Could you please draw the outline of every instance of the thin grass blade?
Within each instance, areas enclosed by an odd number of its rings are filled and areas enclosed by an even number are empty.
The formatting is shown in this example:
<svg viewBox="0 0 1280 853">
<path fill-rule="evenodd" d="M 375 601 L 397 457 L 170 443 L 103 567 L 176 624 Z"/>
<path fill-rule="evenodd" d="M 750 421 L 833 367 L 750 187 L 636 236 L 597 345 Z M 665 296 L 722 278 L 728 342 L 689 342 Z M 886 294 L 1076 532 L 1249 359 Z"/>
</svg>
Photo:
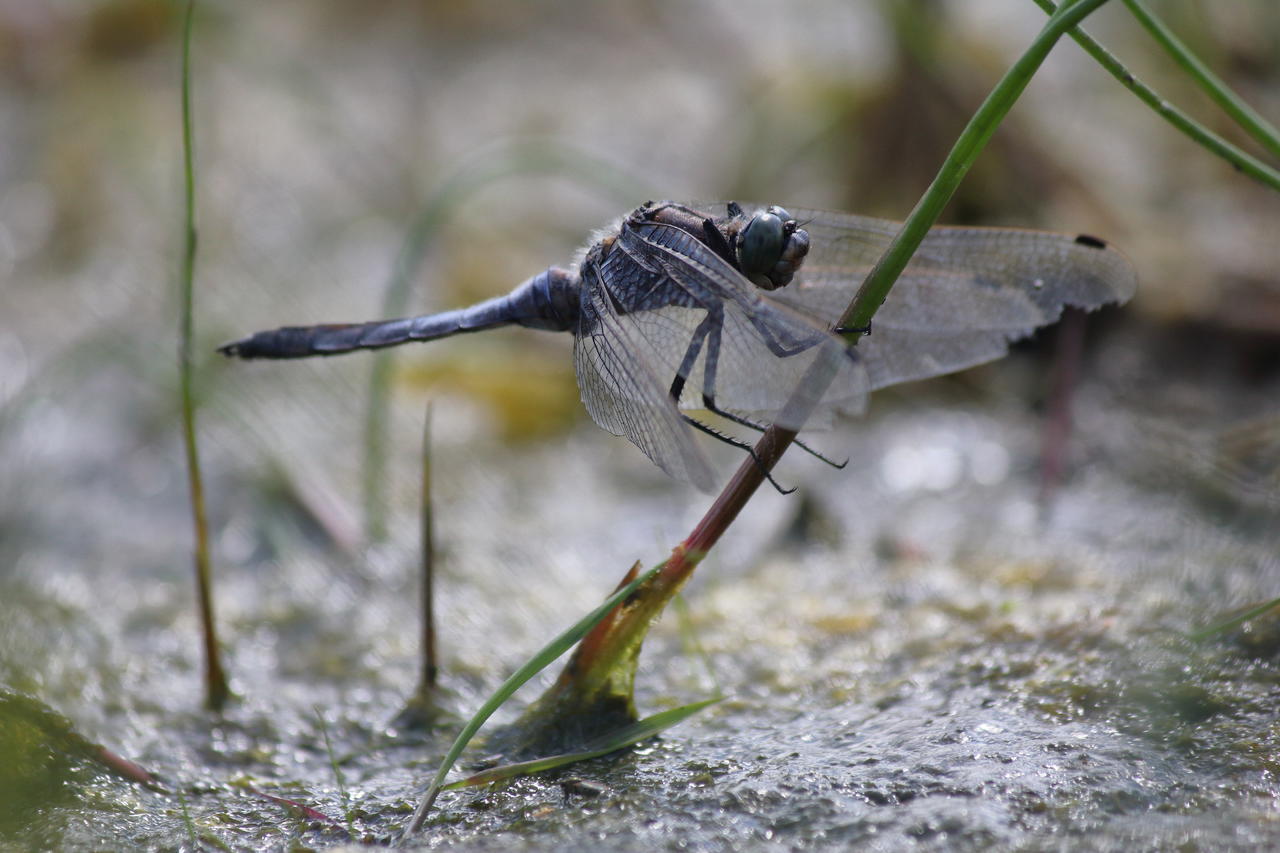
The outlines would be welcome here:
<svg viewBox="0 0 1280 853">
<path fill-rule="evenodd" d="M 1192 633 L 1188 635 L 1189 639 L 1199 642 L 1224 633 L 1265 614 L 1269 611 L 1280 606 L 1280 598 L 1276 598 L 1229 619 L 1211 626 Z"/>
<path fill-rule="evenodd" d="M 724 697 L 716 697 L 657 713 L 593 740 L 583 750 L 495 767 L 445 786 L 441 790 L 448 791 L 495 782 L 521 775 L 530 775 L 598 757 L 620 750 L 654 736 L 664 730 L 672 727 L 710 705 L 720 701 Z"/>
<path fill-rule="evenodd" d="M 1280 158 L 1280 132 L 1238 96 L 1210 69 L 1194 55 L 1168 27 L 1138 0 L 1124 0 L 1125 5 L 1134 17 L 1173 58 L 1235 122 L 1258 141 L 1273 157 Z"/>
<path fill-rule="evenodd" d="M 406 839 L 420 829 L 443 786 L 444 780 L 469 742 L 493 713 L 524 684 L 566 652 L 633 592 L 656 575 L 663 567 L 659 564 L 618 589 L 600 605 L 544 647 L 505 681 L 466 724 L 448 751 L 433 781 L 403 833 Z"/>
<path fill-rule="evenodd" d="M 1280 192 L 1280 171 L 1271 167 L 1205 128 L 1168 102 L 1153 89 L 1134 76 L 1115 56 L 1090 36 L 1077 28 L 1069 34 L 1083 49 L 1109 73 L 1158 115 L 1211 153 L 1225 160 L 1242 173 Z M 1046 13 L 1055 14 L 1058 9 L 1051 0 L 1032 0 Z"/>
</svg>

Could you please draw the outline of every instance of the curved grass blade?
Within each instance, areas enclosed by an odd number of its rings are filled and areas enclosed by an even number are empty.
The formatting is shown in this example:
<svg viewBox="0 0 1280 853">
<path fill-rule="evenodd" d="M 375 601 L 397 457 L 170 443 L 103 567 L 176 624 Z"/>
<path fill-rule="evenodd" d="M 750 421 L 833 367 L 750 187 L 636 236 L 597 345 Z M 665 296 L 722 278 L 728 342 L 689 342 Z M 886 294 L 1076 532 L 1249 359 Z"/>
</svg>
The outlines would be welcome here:
<svg viewBox="0 0 1280 853">
<path fill-rule="evenodd" d="M 469 720 L 448 751 L 436 775 L 405 830 L 404 837 L 408 838 L 420 829 L 443 786 L 444 780 L 469 742 L 493 713 L 524 684 L 567 651 L 639 587 L 655 576 L 663 567 L 659 564 L 618 589 L 600 605 L 549 643 L 507 679 Z"/>
<path fill-rule="evenodd" d="M 1224 633 L 1238 627 L 1243 624 L 1265 614 L 1269 611 L 1280 606 L 1280 598 L 1276 598 L 1222 622 L 1189 634 L 1188 638 L 1194 641 L 1199 642 Z"/>
<path fill-rule="evenodd" d="M 324 743 L 329 763 L 335 779 L 346 824 L 345 828 L 349 837 L 356 838 L 351 801 L 340 765 L 333 749 L 326 722 L 320 708 L 316 707 L 315 712 Z"/>
<path fill-rule="evenodd" d="M 1138 21 L 1184 70 L 1198 82 L 1212 100 L 1238 124 L 1252 136 L 1274 157 L 1280 158 L 1280 134 L 1269 122 L 1235 94 L 1225 83 L 1183 44 L 1171 30 L 1138 0 L 1124 0 L 1124 4 Z"/>
<path fill-rule="evenodd" d="M 537 773 L 602 756 L 620 750 L 651 737 L 666 729 L 676 725 L 706 707 L 722 700 L 721 695 L 655 714 L 590 741 L 583 750 L 499 766 L 444 786 L 441 790 L 448 791 L 485 784 L 519 776 Z"/>
<path fill-rule="evenodd" d="M 1210 131 L 1170 104 L 1150 87 L 1138 79 L 1112 54 L 1098 42 L 1079 29 L 1072 29 L 1071 36 L 1091 57 L 1158 115 L 1211 153 L 1225 160 L 1241 172 L 1274 189 L 1280 190 L 1280 172 L 1257 159 Z M 1033 0 L 1045 13 L 1056 14 L 1057 8 L 1051 0 Z"/>
</svg>

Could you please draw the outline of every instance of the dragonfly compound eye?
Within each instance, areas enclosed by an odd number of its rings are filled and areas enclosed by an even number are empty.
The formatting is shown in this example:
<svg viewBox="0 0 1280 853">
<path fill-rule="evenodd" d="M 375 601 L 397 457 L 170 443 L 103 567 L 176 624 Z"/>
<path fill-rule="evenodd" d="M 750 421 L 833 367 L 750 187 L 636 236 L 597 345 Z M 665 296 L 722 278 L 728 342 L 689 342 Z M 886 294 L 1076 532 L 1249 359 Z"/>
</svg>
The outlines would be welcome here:
<svg viewBox="0 0 1280 853">
<path fill-rule="evenodd" d="M 787 235 L 784 228 L 784 219 L 771 210 L 756 214 L 742 232 L 738 249 L 738 261 L 744 275 L 760 286 L 772 289 L 774 285 L 767 278 L 781 258 Z"/>
<path fill-rule="evenodd" d="M 737 242 L 737 257 L 740 269 L 747 278 L 763 290 L 774 290 L 786 286 L 791 282 L 809 249 L 809 236 L 784 208 L 775 205 L 754 216 L 739 235 Z"/>
</svg>

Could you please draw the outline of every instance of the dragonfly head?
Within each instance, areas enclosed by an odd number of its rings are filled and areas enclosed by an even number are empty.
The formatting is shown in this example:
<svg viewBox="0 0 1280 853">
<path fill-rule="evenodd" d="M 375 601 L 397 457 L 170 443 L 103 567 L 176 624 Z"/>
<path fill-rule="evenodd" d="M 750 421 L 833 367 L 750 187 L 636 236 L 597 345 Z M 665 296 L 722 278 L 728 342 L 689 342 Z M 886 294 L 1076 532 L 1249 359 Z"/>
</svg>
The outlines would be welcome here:
<svg viewBox="0 0 1280 853">
<path fill-rule="evenodd" d="M 809 249 L 809 236 L 785 209 L 775 205 L 755 214 L 737 236 L 735 247 L 739 268 L 750 281 L 765 290 L 772 290 L 786 286 L 799 268 Z"/>
</svg>

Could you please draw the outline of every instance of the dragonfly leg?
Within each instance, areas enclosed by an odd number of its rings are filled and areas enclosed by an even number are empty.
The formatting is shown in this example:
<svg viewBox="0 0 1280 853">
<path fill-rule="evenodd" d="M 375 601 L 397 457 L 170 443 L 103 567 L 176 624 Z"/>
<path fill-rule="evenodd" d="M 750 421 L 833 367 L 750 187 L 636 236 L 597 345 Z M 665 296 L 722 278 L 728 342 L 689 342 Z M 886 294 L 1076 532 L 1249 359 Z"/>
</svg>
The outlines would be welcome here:
<svg viewBox="0 0 1280 853">
<path fill-rule="evenodd" d="M 674 378 L 669 392 L 674 404 L 678 407 L 689 373 L 691 372 L 708 334 L 716 323 L 712 311 L 708 310 L 707 315 L 695 329 L 689 345 Z"/>
<path fill-rule="evenodd" d="M 723 317 L 723 309 L 717 305 L 708 308 L 707 315 L 695 329 L 688 347 L 671 386 L 670 395 L 674 403 L 678 406 L 689 374 L 710 335 L 715 345 L 708 349 L 708 360 L 705 374 L 713 383 L 715 371 L 713 353 L 718 354 L 720 329 Z M 761 462 L 751 445 L 717 430 L 681 412 L 681 416 L 684 421 L 701 432 L 748 453 L 770 483 L 781 495 L 789 494 L 795 490 L 781 487 Z"/>
<path fill-rule="evenodd" d="M 767 427 L 763 424 L 719 407 L 712 396 L 703 394 L 703 403 L 705 408 L 717 415 L 737 424 L 763 433 Z M 792 443 L 805 452 L 822 462 L 836 469 L 841 470 L 847 466 L 849 459 L 837 462 L 811 447 L 798 439 L 794 439 Z"/>
<path fill-rule="evenodd" d="M 706 358 L 704 367 L 702 400 L 705 407 L 710 411 L 730 421 L 760 432 L 766 431 L 764 426 L 745 417 L 722 409 L 715 401 L 718 360 L 720 351 L 723 310 L 714 313 L 708 310 L 708 316 L 698 328 L 695 338 L 706 337 Z M 843 469 L 849 460 L 837 463 L 797 439 L 793 443 L 806 452 L 823 462 L 837 469 Z M 691 364 L 681 366 L 691 369 Z"/>
<path fill-rule="evenodd" d="M 785 358 L 805 352 L 827 339 L 829 336 L 814 330 L 812 338 L 789 346 L 778 339 L 775 331 L 761 318 L 749 316 L 749 320 L 760 336 L 763 342 L 774 355 L 780 358 Z"/>
<path fill-rule="evenodd" d="M 765 467 L 751 445 L 732 436 L 726 434 L 685 414 L 681 413 L 682 419 L 692 427 L 714 438 L 739 449 L 747 453 L 760 469 L 762 474 L 768 481 L 780 494 L 785 496 L 796 491 L 795 487 L 784 490 Z"/>
</svg>

